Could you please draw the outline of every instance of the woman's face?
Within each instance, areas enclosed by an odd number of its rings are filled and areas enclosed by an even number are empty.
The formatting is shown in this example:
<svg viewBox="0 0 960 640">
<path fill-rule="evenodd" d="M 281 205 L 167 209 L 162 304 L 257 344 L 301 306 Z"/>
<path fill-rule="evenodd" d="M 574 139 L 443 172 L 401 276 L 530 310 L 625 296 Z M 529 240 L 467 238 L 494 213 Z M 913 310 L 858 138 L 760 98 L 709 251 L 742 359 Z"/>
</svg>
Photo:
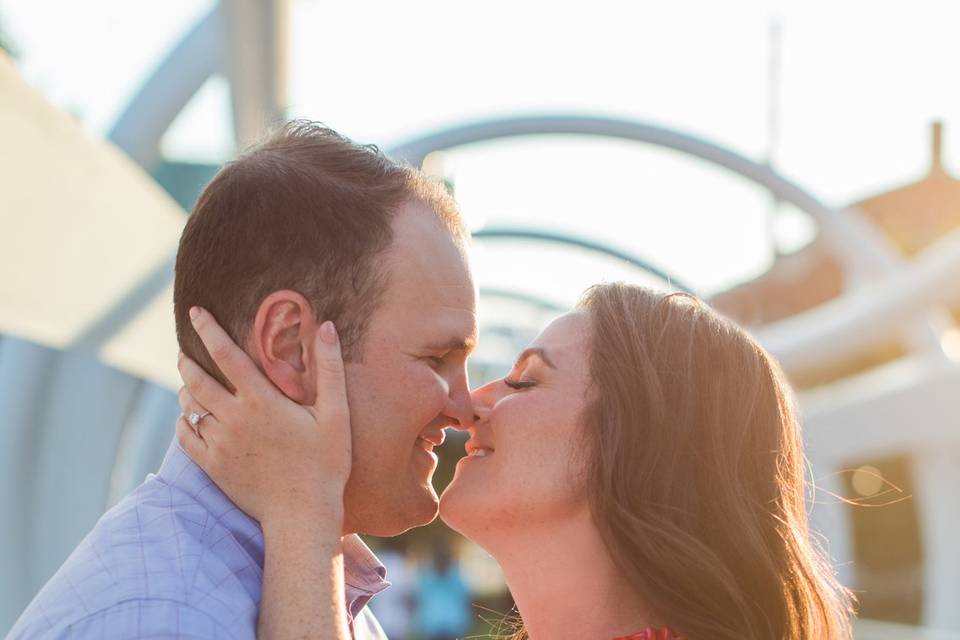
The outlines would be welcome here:
<svg viewBox="0 0 960 640">
<path fill-rule="evenodd" d="M 441 517 L 449 526 L 482 543 L 485 533 L 552 523 L 588 512 L 584 480 L 584 460 L 581 450 L 581 423 L 589 386 L 589 361 L 590 317 L 584 310 L 563 315 L 549 325 L 520 356 L 508 375 L 473 391 L 472 399 L 478 419 L 469 431 L 470 438 L 466 445 L 467 455 L 458 462 L 454 478 L 442 496 L 440 508 Z"/>
</svg>

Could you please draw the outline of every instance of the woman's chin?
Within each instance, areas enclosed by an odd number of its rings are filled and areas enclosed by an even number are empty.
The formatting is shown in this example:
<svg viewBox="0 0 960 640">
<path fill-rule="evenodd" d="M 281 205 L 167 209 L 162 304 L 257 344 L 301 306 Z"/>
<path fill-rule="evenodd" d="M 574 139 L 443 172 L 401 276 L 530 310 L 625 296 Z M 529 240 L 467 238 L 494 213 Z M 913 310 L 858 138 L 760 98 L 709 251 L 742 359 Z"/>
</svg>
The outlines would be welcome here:
<svg viewBox="0 0 960 640">
<path fill-rule="evenodd" d="M 454 530 L 458 530 L 454 523 L 456 519 L 456 514 L 457 510 L 456 503 L 457 499 L 456 495 L 457 491 L 455 486 L 456 480 L 455 478 L 446 488 L 441 495 L 439 501 L 439 516 L 442 521 Z"/>
<path fill-rule="evenodd" d="M 474 470 L 465 471 L 458 466 L 453 479 L 440 496 L 439 517 L 448 526 L 486 549 L 486 543 L 499 537 L 511 524 L 516 514 L 512 507 L 514 496 L 501 491 L 496 479 L 487 475 L 476 476 Z"/>
<path fill-rule="evenodd" d="M 455 476 L 440 497 L 439 512 L 440 519 L 452 529 L 470 538 L 471 522 L 483 518 L 483 513 L 478 513 L 476 501 L 469 498 L 469 487 L 464 486 L 461 478 Z"/>
</svg>

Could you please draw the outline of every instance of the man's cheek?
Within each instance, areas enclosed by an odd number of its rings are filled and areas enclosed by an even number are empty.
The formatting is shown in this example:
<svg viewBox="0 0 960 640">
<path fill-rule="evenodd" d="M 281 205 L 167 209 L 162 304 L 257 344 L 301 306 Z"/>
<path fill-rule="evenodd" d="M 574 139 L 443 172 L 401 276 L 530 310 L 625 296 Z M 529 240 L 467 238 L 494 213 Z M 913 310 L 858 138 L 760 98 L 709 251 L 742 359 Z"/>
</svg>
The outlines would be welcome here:
<svg viewBox="0 0 960 640">
<path fill-rule="evenodd" d="M 394 379 L 394 385 L 404 389 L 409 394 L 415 394 L 421 397 L 437 393 L 442 388 L 442 384 L 441 380 L 433 369 L 422 362 L 417 361 L 404 368 L 403 372 Z"/>
</svg>

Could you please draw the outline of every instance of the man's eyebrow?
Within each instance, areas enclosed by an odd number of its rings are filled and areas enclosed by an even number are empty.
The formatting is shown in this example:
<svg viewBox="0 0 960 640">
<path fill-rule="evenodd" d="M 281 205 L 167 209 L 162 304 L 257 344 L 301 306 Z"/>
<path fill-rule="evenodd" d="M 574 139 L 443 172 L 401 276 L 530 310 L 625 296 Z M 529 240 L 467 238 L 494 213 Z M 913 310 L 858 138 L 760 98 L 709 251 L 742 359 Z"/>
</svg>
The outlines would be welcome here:
<svg viewBox="0 0 960 640">
<path fill-rule="evenodd" d="M 546 365 L 552 369 L 557 369 L 557 368 L 547 355 L 544 349 L 540 348 L 528 348 L 523 351 L 517 359 L 514 365 L 514 368 L 518 368 L 532 356 L 538 356 Z"/>
<path fill-rule="evenodd" d="M 430 350 L 441 351 L 462 351 L 469 355 L 475 349 L 476 341 L 473 337 L 462 338 L 454 337 L 444 343 L 430 344 L 426 347 Z"/>
</svg>

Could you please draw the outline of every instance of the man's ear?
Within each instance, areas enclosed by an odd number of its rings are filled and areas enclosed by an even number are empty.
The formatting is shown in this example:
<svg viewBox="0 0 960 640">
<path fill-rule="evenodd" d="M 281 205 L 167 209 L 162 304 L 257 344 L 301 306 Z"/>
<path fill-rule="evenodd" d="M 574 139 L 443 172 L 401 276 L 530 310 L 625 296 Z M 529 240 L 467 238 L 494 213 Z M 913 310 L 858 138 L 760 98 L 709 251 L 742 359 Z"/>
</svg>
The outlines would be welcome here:
<svg viewBox="0 0 960 640">
<path fill-rule="evenodd" d="M 299 404 L 311 404 L 315 399 L 315 385 L 312 372 L 308 370 L 306 363 L 308 358 L 307 351 L 313 343 L 318 328 L 313 308 L 302 294 L 289 290 L 281 290 L 272 293 L 262 301 L 255 316 L 251 338 L 251 346 L 258 359 L 265 374 L 282 393 Z"/>
</svg>

